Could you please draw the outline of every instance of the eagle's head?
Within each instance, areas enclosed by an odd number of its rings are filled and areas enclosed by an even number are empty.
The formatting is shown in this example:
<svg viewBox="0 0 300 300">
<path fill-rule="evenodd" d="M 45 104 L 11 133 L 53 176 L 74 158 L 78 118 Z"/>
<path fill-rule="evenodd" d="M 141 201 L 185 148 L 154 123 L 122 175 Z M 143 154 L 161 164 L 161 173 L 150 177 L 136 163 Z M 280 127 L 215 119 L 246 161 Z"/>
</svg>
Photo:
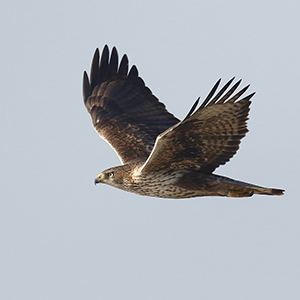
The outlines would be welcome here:
<svg viewBox="0 0 300 300">
<path fill-rule="evenodd" d="M 115 171 L 111 171 L 109 172 L 105 171 L 101 173 L 95 178 L 95 184 L 102 183 L 106 183 L 108 184 L 114 180 L 113 176 L 114 177 L 116 173 Z"/>
<path fill-rule="evenodd" d="M 104 183 L 112 185 L 114 184 L 116 180 L 121 179 L 120 177 L 119 179 L 121 173 L 118 167 L 114 168 L 111 168 L 104 171 L 99 174 L 95 179 L 95 184 L 102 183 Z"/>
<path fill-rule="evenodd" d="M 129 186 L 128 187 L 131 176 L 130 175 L 130 170 L 126 170 L 128 169 L 128 167 L 123 165 L 121 166 L 114 167 L 106 170 L 99 174 L 95 179 L 95 184 L 102 183 L 104 183 L 115 187 L 120 189 L 127 190 L 128 190 Z"/>
</svg>

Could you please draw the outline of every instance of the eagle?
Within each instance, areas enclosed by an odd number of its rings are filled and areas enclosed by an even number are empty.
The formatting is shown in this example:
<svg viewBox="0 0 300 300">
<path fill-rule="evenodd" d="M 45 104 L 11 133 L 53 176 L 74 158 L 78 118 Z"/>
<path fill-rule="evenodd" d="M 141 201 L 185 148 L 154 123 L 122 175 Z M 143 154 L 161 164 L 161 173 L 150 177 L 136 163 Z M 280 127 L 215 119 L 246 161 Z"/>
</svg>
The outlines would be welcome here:
<svg viewBox="0 0 300 300">
<path fill-rule="evenodd" d="M 248 197 L 254 194 L 275 195 L 283 195 L 284 189 L 266 188 L 214 174 L 213 171 L 230 160 L 238 150 L 240 142 L 247 132 L 247 121 L 251 99 L 255 93 L 250 94 L 242 98 L 249 85 L 236 92 L 241 80 L 233 84 L 234 78 L 230 80 L 218 91 L 221 79 L 218 80 L 200 106 L 198 98 L 182 122 L 168 111 L 163 103 L 155 97 L 139 75 L 135 64 L 129 70 L 129 63 L 126 53 L 122 58 L 119 64 L 118 53 L 114 46 L 111 53 L 105 44 L 100 59 L 99 48 L 95 51 L 91 66 L 90 77 L 84 71 L 83 78 L 83 93 L 84 103 L 90 115 L 95 129 L 101 137 L 110 144 L 120 158 L 122 165 L 110 168 L 99 174 L 95 180 L 95 184 L 104 183 L 123 190 L 146 196 L 175 199 L 208 196 Z"/>
</svg>

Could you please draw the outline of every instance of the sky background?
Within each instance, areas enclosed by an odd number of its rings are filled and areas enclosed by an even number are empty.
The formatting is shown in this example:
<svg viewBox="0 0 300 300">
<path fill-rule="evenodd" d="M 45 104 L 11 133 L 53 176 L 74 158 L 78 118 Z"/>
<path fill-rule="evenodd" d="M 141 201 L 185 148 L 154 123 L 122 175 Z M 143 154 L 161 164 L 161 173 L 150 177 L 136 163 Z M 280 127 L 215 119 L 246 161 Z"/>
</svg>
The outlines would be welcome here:
<svg viewBox="0 0 300 300">
<path fill-rule="evenodd" d="M 288 300 L 300 299 L 300 254 L 299 144 L 300 74 L 299 1 L 263 1 L 259 0 L 197 1 L 112 1 L 29 1 L 3 1 L 0 13 L 1 56 L 0 61 L 1 102 L 0 119 L 1 148 L 0 237 L 0 298 L 8 300 L 81 299 L 146 299 L 198 299 Z M 199 95 L 204 98 L 217 80 L 223 77 L 223 84 L 232 77 L 243 78 L 243 85 L 251 83 L 250 92 L 256 91 L 251 107 L 248 133 L 237 154 L 228 164 L 217 169 L 215 173 L 263 186 L 287 189 L 282 197 L 256 196 L 241 199 L 210 197 L 196 198 L 189 200 L 166 200 L 135 195 L 103 185 L 94 186 L 93 180 L 103 169 L 120 164 L 117 155 L 95 132 L 82 100 L 82 72 L 89 69 L 95 47 L 103 48 L 104 44 L 117 47 L 120 56 L 128 54 L 130 65 L 135 64 L 146 84 L 176 117 L 183 118 Z"/>
</svg>

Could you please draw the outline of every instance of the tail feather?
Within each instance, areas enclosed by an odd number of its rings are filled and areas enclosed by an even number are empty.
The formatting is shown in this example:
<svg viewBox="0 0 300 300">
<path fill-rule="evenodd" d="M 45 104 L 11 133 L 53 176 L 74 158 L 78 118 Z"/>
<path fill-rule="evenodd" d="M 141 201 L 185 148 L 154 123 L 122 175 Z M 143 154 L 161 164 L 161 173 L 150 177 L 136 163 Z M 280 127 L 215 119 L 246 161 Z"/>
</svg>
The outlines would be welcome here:
<svg viewBox="0 0 300 300">
<path fill-rule="evenodd" d="M 255 188 L 254 191 L 255 194 L 259 194 L 272 195 L 282 195 L 284 194 L 284 190 L 280 189 L 272 188 L 267 188 L 262 187 L 258 188 Z"/>
<path fill-rule="evenodd" d="M 243 182 L 229 178 L 213 174 L 215 175 L 213 176 L 217 176 L 219 181 L 220 181 L 224 184 L 227 185 L 229 192 L 226 197 L 249 197 L 253 195 L 253 194 L 272 195 L 283 195 L 285 191 L 285 190 L 282 189 L 270 188 L 263 187 Z"/>
</svg>

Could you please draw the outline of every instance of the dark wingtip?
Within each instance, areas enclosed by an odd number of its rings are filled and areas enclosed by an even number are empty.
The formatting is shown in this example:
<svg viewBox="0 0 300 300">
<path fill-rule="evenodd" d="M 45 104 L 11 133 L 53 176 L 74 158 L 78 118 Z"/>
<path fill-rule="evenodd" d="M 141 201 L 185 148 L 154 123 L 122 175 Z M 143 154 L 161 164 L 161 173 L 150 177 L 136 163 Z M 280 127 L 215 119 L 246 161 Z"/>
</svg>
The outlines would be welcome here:
<svg viewBox="0 0 300 300">
<path fill-rule="evenodd" d="M 235 78 L 236 77 L 234 77 L 230 79 L 217 94 L 207 105 L 207 106 L 215 104 L 218 99 L 220 99 L 220 98 L 227 89 L 231 84 Z M 240 80 L 239 82 L 236 84 L 239 84 Z M 218 102 L 219 104 L 219 101 Z"/>
<path fill-rule="evenodd" d="M 107 44 L 105 44 L 103 48 L 103 51 L 101 52 L 109 52 L 109 48 Z M 98 53 L 99 51 L 97 47 Z"/>
<path fill-rule="evenodd" d="M 129 62 L 128 58 L 126 54 L 124 54 L 121 60 L 120 65 L 118 71 L 118 77 L 121 78 L 125 78 L 127 76 L 128 70 L 128 66 Z"/>
<path fill-rule="evenodd" d="M 185 120 L 190 117 L 195 110 L 199 102 L 200 98 L 199 96 L 188 113 L 184 119 Z"/>
<path fill-rule="evenodd" d="M 221 77 L 215 84 L 211 90 L 206 98 L 201 105 L 199 109 L 203 109 L 212 97 L 216 91 L 221 81 Z"/>
<path fill-rule="evenodd" d="M 84 71 L 83 76 L 83 95 L 84 103 L 86 103 L 86 101 L 90 95 L 91 93 L 91 88 L 88 76 L 86 71 Z"/>
<path fill-rule="evenodd" d="M 124 54 L 122 58 L 122 61 L 124 61 L 124 63 L 128 64 L 129 62 L 128 58 L 126 54 Z"/>
<path fill-rule="evenodd" d="M 97 84 L 99 75 L 99 60 L 100 56 L 99 54 L 99 50 L 100 49 L 96 48 L 92 61 L 90 75 L 91 86 L 93 89 L 96 84 Z"/>
<path fill-rule="evenodd" d="M 92 66 L 94 65 L 98 65 L 99 63 L 99 59 L 100 55 L 99 48 L 95 48 L 97 49 L 95 50 L 92 62 Z"/>
<path fill-rule="evenodd" d="M 241 97 L 247 90 L 250 86 L 250 84 L 249 84 L 246 86 L 237 93 L 231 98 L 226 102 L 230 103 L 233 103 Z"/>
<path fill-rule="evenodd" d="M 257 93 L 255 92 L 252 93 L 240 100 L 249 100 L 249 102 L 251 102 L 250 99 Z"/>
<path fill-rule="evenodd" d="M 134 65 L 133 65 L 130 70 L 128 76 L 128 78 L 131 78 L 138 77 L 138 71 L 136 66 Z"/>
<path fill-rule="evenodd" d="M 100 68 L 101 66 L 102 65 L 108 65 L 109 53 L 109 49 L 107 45 L 105 45 L 102 51 L 100 62 Z M 99 50 L 97 47 L 98 53 L 98 57 L 99 55 Z"/>
<path fill-rule="evenodd" d="M 118 65 L 118 53 L 116 47 L 113 47 L 112 50 L 109 63 L 108 70 L 108 77 L 114 79 L 117 73 Z"/>
</svg>

